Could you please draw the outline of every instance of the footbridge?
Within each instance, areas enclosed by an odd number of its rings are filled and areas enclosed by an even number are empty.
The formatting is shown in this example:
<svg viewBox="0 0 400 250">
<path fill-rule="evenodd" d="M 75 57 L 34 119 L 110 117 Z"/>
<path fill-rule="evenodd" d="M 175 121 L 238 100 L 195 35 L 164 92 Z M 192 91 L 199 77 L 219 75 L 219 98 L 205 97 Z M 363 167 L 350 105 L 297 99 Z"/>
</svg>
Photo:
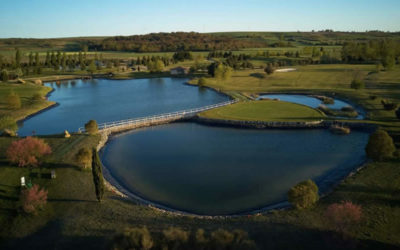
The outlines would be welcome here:
<svg viewBox="0 0 400 250">
<path fill-rule="evenodd" d="M 231 100 L 225 102 L 219 103 L 198 108 L 196 108 L 167 113 L 145 117 L 135 118 L 117 121 L 109 122 L 98 124 L 99 132 L 109 134 L 113 133 L 132 129 L 136 128 L 149 126 L 167 123 L 179 120 L 186 119 L 194 117 L 197 113 L 208 110 L 232 104 L 238 101 L 234 100 Z M 86 128 L 80 127 L 77 132 L 84 132 Z"/>
</svg>

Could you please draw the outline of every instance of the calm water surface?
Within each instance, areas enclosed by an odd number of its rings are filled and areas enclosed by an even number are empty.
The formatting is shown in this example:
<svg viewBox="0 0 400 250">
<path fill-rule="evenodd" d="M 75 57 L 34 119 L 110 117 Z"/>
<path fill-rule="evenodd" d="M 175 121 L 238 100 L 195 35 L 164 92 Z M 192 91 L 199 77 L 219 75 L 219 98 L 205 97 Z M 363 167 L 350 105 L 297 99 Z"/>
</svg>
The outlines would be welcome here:
<svg viewBox="0 0 400 250">
<path fill-rule="evenodd" d="M 65 130 L 72 131 L 76 131 L 86 123 L 89 119 L 95 119 L 99 123 L 152 115 L 192 108 L 204 106 L 217 103 L 227 101 L 228 97 L 206 88 L 199 88 L 184 84 L 188 79 L 176 78 L 158 78 L 154 79 L 108 80 L 110 79 L 81 80 L 67 81 L 60 84 L 52 83 L 45 84 L 55 89 L 49 99 L 58 103 L 59 106 L 46 111 L 27 120 L 20 126 L 19 135 L 31 135 L 33 130 L 37 134 L 51 134 L 60 133 Z"/>
<path fill-rule="evenodd" d="M 176 123 L 142 129 L 123 134 L 112 139 L 105 148 L 102 155 L 102 161 L 109 169 L 114 178 L 128 190 L 146 199 L 177 209 L 195 213 L 212 215 L 237 213 L 259 208 L 285 200 L 288 189 L 300 181 L 310 178 L 314 179 L 322 191 L 326 190 L 360 164 L 365 157 L 364 150 L 368 137 L 367 133 L 355 131 L 346 136 L 332 134 L 327 130 L 262 130 L 227 128 L 206 126 L 193 123 Z"/>
<path fill-rule="evenodd" d="M 301 104 L 308 106 L 312 108 L 318 108 L 318 106 L 322 104 L 329 108 L 334 109 L 340 109 L 347 106 L 352 106 L 352 105 L 344 101 L 333 98 L 335 103 L 331 104 L 323 104 L 323 102 L 317 98 L 310 96 L 305 95 L 285 94 L 266 94 L 264 95 L 260 95 L 258 99 L 263 98 L 278 99 L 284 101 Z M 365 117 L 362 115 L 364 112 L 356 107 L 355 107 L 357 111 L 359 114 L 356 118 L 357 119 L 362 119 Z"/>
</svg>

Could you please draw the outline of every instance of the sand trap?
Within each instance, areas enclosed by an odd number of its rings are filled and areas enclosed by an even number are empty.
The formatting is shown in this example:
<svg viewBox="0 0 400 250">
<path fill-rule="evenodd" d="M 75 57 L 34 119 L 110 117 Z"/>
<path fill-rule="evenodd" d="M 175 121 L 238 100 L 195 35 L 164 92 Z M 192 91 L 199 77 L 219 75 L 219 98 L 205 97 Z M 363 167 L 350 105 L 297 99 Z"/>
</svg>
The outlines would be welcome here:
<svg viewBox="0 0 400 250">
<path fill-rule="evenodd" d="M 298 69 L 294 68 L 285 68 L 281 69 L 278 69 L 274 71 L 279 73 L 283 72 L 288 72 L 295 71 Z"/>
</svg>

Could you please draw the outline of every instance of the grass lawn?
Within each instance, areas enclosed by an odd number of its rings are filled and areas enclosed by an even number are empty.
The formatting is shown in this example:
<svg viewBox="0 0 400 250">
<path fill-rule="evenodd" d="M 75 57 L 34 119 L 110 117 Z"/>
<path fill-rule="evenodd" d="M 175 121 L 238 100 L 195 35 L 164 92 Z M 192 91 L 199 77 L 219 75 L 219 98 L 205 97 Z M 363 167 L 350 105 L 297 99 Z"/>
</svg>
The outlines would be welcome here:
<svg viewBox="0 0 400 250">
<path fill-rule="evenodd" d="M 320 120 L 326 116 L 321 112 L 303 105 L 281 101 L 267 100 L 261 100 L 259 101 L 241 102 L 203 112 L 199 114 L 200 117 L 217 119 L 238 120 L 263 121 L 307 121 Z"/>
<path fill-rule="evenodd" d="M 51 91 L 51 88 L 37 85 L 29 83 L 25 84 L 4 83 L 0 83 L 0 116 L 7 115 L 12 117 L 17 120 L 22 119 L 31 114 L 39 111 L 55 103 L 44 100 L 34 100 L 32 99 L 35 94 L 40 94 L 43 98 L 49 92 Z M 19 95 L 21 99 L 22 107 L 16 110 L 11 110 L 7 107 L 6 98 L 11 91 Z"/>
</svg>

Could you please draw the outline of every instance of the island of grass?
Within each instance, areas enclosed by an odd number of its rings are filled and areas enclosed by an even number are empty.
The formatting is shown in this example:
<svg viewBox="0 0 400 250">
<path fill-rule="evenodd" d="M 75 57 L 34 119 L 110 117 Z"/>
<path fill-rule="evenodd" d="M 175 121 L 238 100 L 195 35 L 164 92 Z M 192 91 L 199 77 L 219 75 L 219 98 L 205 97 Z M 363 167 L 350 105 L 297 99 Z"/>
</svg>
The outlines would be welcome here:
<svg viewBox="0 0 400 250">
<path fill-rule="evenodd" d="M 299 104 L 275 100 L 260 100 L 258 101 L 241 102 L 226 106 L 206 111 L 199 114 L 200 119 L 201 118 L 225 120 L 258 121 L 269 122 L 273 121 L 286 122 L 304 122 L 321 120 L 326 117 L 321 111 Z"/>
</svg>

